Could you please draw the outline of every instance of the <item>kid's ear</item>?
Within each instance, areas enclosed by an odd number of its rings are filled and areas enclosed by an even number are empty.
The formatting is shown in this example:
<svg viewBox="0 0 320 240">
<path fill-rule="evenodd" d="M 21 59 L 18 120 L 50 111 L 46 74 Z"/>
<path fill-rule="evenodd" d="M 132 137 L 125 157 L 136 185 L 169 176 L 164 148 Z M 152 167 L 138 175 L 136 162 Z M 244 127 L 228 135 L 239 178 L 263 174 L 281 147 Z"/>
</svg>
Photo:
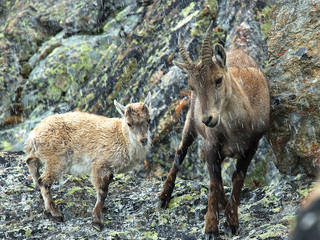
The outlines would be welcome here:
<svg viewBox="0 0 320 240">
<path fill-rule="evenodd" d="M 151 101 L 151 93 L 149 92 L 143 103 L 147 105 L 148 107 L 150 105 Z"/>
<path fill-rule="evenodd" d="M 142 110 L 146 112 L 148 112 L 148 106 L 144 103 L 143 102 L 143 106 Z"/>
<path fill-rule="evenodd" d="M 133 111 L 133 108 L 130 106 L 128 106 L 126 112 L 125 111 L 126 115 L 131 115 Z"/>
<path fill-rule="evenodd" d="M 120 114 L 122 117 L 124 114 L 125 110 L 125 106 L 124 106 L 116 101 L 117 100 L 114 100 L 114 104 L 117 110 Z"/>
</svg>

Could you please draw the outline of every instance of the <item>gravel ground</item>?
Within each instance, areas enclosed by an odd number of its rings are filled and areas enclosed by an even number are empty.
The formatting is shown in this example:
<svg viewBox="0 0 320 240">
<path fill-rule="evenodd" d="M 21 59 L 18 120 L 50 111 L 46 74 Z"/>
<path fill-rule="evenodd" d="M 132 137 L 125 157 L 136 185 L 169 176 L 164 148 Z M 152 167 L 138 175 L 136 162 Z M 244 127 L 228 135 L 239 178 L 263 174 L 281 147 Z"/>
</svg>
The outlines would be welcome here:
<svg viewBox="0 0 320 240">
<path fill-rule="evenodd" d="M 24 153 L 0 153 L 0 213 L 0 239 L 191 239 L 205 239 L 204 232 L 204 219 L 207 207 L 207 184 L 196 180 L 183 180 L 178 178 L 173 196 L 168 210 L 159 210 L 157 197 L 161 189 L 162 181 L 155 177 L 137 172 L 116 175 L 114 180 L 109 189 L 109 195 L 105 202 L 106 208 L 104 212 L 105 226 L 102 232 L 97 232 L 91 225 L 91 214 L 95 201 L 95 192 L 87 176 L 77 177 L 68 176 L 61 182 L 51 188 L 56 203 L 63 213 L 65 222 L 57 223 L 43 213 L 43 203 L 39 196 L 39 192 L 35 190 L 24 161 Z M 239 210 L 240 226 L 238 235 L 230 236 L 224 225 L 225 219 L 221 214 L 220 225 L 221 239 L 274 239 L 283 240 L 287 239 L 295 221 L 295 215 L 302 197 L 306 195 L 312 181 L 303 175 L 293 177 L 282 177 L 278 183 L 251 191 L 247 188 L 243 188 Z M 226 193 L 230 194 L 230 188 L 226 188 Z"/>
</svg>

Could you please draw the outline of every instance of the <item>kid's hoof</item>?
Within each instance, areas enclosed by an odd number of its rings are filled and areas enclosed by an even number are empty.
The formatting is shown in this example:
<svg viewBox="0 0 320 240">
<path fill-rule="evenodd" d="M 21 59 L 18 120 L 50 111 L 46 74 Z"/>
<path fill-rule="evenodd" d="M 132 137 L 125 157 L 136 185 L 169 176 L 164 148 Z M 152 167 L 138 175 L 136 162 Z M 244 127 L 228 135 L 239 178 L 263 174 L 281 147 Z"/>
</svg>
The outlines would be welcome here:
<svg viewBox="0 0 320 240">
<path fill-rule="evenodd" d="M 52 216 L 50 212 L 45 210 L 44 213 L 45 216 L 49 218 L 53 217 Z"/>
<path fill-rule="evenodd" d="M 53 216 L 50 212 L 45 210 L 44 212 L 45 216 L 49 217 L 47 218 L 52 218 L 54 221 L 59 222 L 63 222 L 64 220 L 63 216 L 61 215 Z"/>
<path fill-rule="evenodd" d="M 103 227 L 103 224 L 99 222 L 92 222 L 92 226 L 98 231 L 102 231 Z"/>
<path fill-rule="evenodd" d="M 219 235 L 219 233 L 218 232 L 215 232 L 211 233 L 207 233 L 206 236 L 206 240 L 220 240 Z"/>
</svg>

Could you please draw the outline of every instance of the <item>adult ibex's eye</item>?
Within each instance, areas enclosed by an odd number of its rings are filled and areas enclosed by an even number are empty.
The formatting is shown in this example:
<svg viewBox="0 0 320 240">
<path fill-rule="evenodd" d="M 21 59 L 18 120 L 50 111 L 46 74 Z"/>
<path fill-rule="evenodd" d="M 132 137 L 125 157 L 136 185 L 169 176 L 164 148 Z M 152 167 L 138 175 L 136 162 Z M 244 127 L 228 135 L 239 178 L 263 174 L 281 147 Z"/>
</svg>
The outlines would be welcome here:
<svg viewBox="0 0 320 240">
<path fill-rule="evenodd" d="M 221 77 L 217 79 L 216 82 L 216 86 L 219 86 L 222 82 L 222 77 Z"/>
<path fill-rule="evenodd" d="M 148 119 L 147 122 L 149 125 L 151 121 L 151 119 Z"/>
<path fill-rule="evenodd" d="M 131 123 L 127 123 L 128 126 L 131 127 L 132 127 L 132 124 Z"/>
</svg>

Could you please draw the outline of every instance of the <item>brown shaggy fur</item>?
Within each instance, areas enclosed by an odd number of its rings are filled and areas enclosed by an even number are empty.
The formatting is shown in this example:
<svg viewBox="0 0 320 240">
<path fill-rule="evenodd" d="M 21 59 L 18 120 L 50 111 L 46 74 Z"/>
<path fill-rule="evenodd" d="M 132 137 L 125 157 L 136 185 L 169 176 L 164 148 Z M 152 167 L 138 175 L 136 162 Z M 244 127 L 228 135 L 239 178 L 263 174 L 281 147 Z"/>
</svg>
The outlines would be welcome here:
<svg viewBox="0 0 320 240">
<path fill-rule="evenodd" d="M 182 139 L 176 152 L 174 162 L 165 182 L 159 198 L 163 208 L 168 206 L 174 187 L 176 176 L 186 154 L 188 148 L 199 134 L 205 142 L 202 152 L 207 164 L 210 177 L 208 203 L 208 210 L 206 216 L 205 232 L 210 239 L 218 235 L 219 212 L 221 208 L 225 209 L 225 215 L 229 226 L 234 234 L 237 230 L 239 225 L 238 216 L 238 206 L 240 202 L 240 194 L 249 164 L 255 153 L 260 139 L 269 126 L 269 113 L 270 109 L 268 84 L 262 73 L 253 59 L 240 49 L 234 49 L 226 53 L 223 47 L 217 43 L 215 47 L 215 56 L 211 56 L 210 35 L 209 30 L 203 44 L 200 64 L 194 64 L 186 52 L 179 36 L 179 49 L 184 62 L 180 63 L 176 62 L 177 66 L 182 68 L 188 72 L 188 84 L 191 90 L 191 103 L 185 123 L 182 135 Z M 237 158 L 236 170 L 232 178 L 233 186 L 231 196 L 227 199 L 224 192 L 221 173 L 221 163 L 227 157 Z"/>
</svg>

